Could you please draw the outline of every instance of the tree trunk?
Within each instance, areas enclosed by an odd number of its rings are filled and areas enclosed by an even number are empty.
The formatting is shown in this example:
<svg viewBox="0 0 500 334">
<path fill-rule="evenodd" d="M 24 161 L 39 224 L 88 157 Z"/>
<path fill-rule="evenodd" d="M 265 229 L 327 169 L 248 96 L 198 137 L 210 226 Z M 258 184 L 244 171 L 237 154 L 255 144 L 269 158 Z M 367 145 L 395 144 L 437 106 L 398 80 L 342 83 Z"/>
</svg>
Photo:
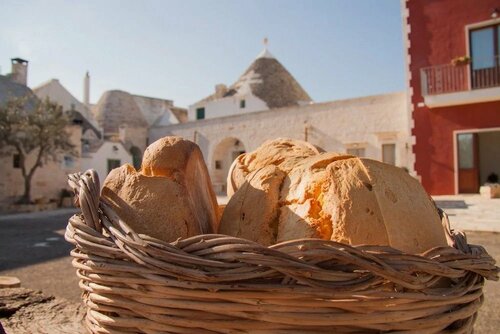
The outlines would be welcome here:
<svg viewBox="0 0 500 334">
<path fill-rule="evenodd" d="M 22 174 L 24 179 L 24 193 L 19 202 L 19 203 L 24 204 L 28 204 L 32 203 L 31 198 L 31 183 L 34 173 L 39 166 L 41 166 L 41 161 L 43 154 L 45 148 L 41 147 L 38 152 L 36 160 L 34 164 L 28 172 L 26 170 L 26 157 L 22 150 L 18 148 L 18 153 L 20 154 L 20 158 Z"/>
<path fill-rule="evenodd" d="M 32 175 L 30 174 L 24 176 L 24 193 L 20 201 L 23 204 L 30 204 L 31 202 L 31 183 Z"/>
</svg>

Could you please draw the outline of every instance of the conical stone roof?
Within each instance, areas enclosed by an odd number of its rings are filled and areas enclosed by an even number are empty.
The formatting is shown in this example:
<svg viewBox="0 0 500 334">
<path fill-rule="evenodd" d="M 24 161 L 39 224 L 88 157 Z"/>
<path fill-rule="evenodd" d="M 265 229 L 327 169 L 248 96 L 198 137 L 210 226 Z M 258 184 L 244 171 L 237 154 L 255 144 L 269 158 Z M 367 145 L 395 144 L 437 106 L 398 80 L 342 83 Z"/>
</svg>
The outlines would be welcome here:
<svg viewBox="0 0 500 334">
<path fill-rule="evenodd" d="M 253 94 L 258 97 L 266 103 L 270 109 L 297 105 L 301 102 L 312 102 L 311 98 L 284 66 L 275 58 L 271 56 L 268 51 L 255 60 L 233 86 L 240 89 L 245 86 L 247 80 L 250 80 L 250 87 Z"/>
<path fill-rule="evenodd" d="M 288 71 L 266 48 L 259 55 L 234 84 L 229 87 L 227 91 L 221 96 L 213 94 L 198 102 L 212 101 L 217 99 L 235 95 L 244 95 L 249 92 L 256 96 L 265 102 L 270 109 L 297 105 L 312 102 L 312 100 L 308 94 Z"/>
<path fill-rule="evenodd" d="M 119 133 L 119 127 L 124 124 L 134 127 L 147 127 L 148 123 L 141 112 L 139 107 L 135 101 L 132 95 L 127 92 L 118 90 L 112 90 L 104 93 L 98 101 L 95 111 L 96 120 L 103 129 L 105 135 L 115 134 Z"/>
</svg>

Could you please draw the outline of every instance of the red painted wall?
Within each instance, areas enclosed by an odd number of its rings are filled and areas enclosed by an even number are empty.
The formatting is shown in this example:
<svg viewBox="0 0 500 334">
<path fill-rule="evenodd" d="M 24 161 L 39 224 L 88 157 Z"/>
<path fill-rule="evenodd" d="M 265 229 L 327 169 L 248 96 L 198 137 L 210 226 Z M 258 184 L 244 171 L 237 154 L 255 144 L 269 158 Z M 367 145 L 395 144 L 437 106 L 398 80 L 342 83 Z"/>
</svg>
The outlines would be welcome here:
<svg viewBox="0 0 500 334">
<path fill-rule="evenodd" d="M 422 67 L 445 64 L 449 64 L 453 58 L 467 54 L 465 26 L 469 24 L 490 20 L 494 8 L 500 9 L 500 0 L 409 0 L 406 5 L 409 11 L 408 22 L 410 26 L 409 40 L 410 44 L 408 51 L 411 57 L 409 69 L 411 73 L 410 87 L 414 90 L 412 96 L 414 127 L 412 133 L 416 138 L 416 143 L 413 148 L 416 157 L 415 170 L 420 177 L 424 187 L 431 195 L 451 194 L 455 193 L 454 182 L 454 164 L 453 131 L 466 129 L 500 127 L 500 101 L 438 108 L 418 107 L 417 104 L 424 101 L 421 92 L 420 71 Z"/>
</svg>

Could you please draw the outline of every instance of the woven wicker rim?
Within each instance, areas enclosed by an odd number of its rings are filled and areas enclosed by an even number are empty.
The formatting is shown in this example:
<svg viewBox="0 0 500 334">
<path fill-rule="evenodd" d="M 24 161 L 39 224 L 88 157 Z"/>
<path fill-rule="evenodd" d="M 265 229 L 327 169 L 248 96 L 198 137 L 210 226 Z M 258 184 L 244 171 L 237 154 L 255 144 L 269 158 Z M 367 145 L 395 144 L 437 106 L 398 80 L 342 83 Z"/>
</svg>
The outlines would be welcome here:
<svg viewBox="0 0 500 334">
<path fill-rule="evenodd" d="M 200 235 L 170 243 L 136 233 L 101 200 L 99 180 L 95 170 L 69 175 L 69 183 L 75 192 L 75 201 L 83 212 L 70 218 L 65 238 L 76 247 L 71 253 L 83 293 L 82 298 L 87 310 L 85 324 L 89 333 L 379 333 L 471 333 L 482 300 L 484 279 L 497 280 L 499 269 L 483 247 L 468 244 L 464 233 L 451 231 L 446 214 L 441 214 L 450 247 L 434 248 L 420 255 L 406 254 L 389 247 L 373 246 L 353 246 L 317 239 L 300 239 L 265 247 L 248 240 L 216 234 Z"/>
</svg>

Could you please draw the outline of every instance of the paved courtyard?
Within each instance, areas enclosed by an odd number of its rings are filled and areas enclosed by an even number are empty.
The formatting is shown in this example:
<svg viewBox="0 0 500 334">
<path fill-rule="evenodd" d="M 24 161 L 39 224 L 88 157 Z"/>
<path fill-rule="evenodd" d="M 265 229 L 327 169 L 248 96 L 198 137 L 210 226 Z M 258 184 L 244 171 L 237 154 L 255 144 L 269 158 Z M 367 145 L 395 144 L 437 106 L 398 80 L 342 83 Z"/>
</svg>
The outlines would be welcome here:
<svg viewBox="0 0 500 334">
<path fill-rule="evenodd" d="M 439 196 L 433 197 L 437 205 L 443 209 L 448 214 L 452 227 L 460 230 L 469 231 L 477 231 L 500 232 L 500 198 L 489 199 L 478 195 L 473 194 L 469 195 Z"/>
<path fill-rule="evenodd" d="M 0 216 L 0 275 L 13 276 L 20 278 L 23 287 L 40 290 L 46 294 L 61 297 L 79 303 L 80 294 L 78 283 L 69 255 L 72 246 L 64 240 L 64 231 L 69 217 L 73 214 L 74 210 L 60 210 L 51 212 Z M 500 199 L 484 199 L 478 196 L 440 196 L 433 199 L 449 214 L 452 228 L 466 230 L 469 242 L 483 245 L 494 258 L 500 263 L 500 210 Z M 487 282 L 485 288 L 485 302 L 478 317 L 475 333 L 497 333 L 500 326 L 500 283 L 494 282 Z"/>
</svg>

